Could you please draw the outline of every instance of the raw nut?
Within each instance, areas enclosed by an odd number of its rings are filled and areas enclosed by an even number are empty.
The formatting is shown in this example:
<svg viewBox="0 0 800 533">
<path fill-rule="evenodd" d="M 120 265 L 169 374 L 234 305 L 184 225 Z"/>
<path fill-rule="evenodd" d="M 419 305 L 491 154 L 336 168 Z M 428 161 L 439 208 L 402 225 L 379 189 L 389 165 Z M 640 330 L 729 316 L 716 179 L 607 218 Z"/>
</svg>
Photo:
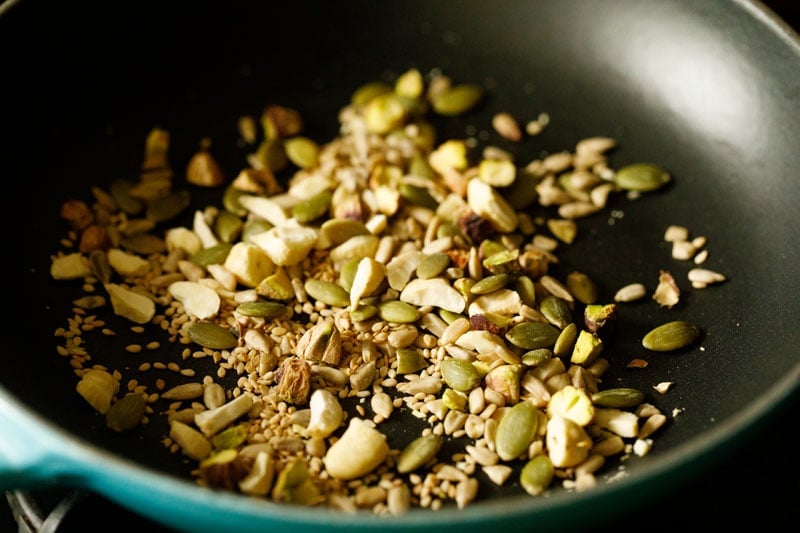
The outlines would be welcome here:
<svg viewBox="0 0 800 533">
<path fill-rule="evenodd" d="M 311 413 L 309 422 L 306 428 L 307 434 L 313 437 L 325 438 L 338 429 L 344 419 L 344 412 L 336 396 L 326 389 L 317 389 L 312 394 L 309 401 L 309 406 Z"/>
<path fill-rule="evenodd" d="M 595 409 L 589 396 L 584 390 L 569 385 L 554 393 L 549 400 L 547 410 L 549 416 L 557 415 L 572 421 L 580 426 L 587 426 L 592 420 L 595 413 Z"/>
<path fill-rule="evenodd" d="M 305 359 L 311 361 L 320 361 L 333 366 L 338 366 L 341 356 L 341 335 L 338 328 L 331 321 L 321 320 L 316 324 L 305 332 L 302 337 L 298 340 L 296 347 L 296 353 Z"/>
<path fill-rule="evenodd" d="M 221 304 L 221 300 L 218 293 L 209 287 L 200 283 L 191 281 L 178 281 L 168 285 L 168 291 L 170 295 L 181 303 L 188 314 L 202 320 L 210 318 L 217 314 Z"/>
<path fill-rule="evenodd" d="M 588 331 L 582 329 L 579 333 L 574 346 L 570 360 L 571 363 L 586 366 L 590 365 L 599 355 L 602 351 L 603 347 L 603 343 L 600 338 Z"/>
<path fill-rule="evenodd" d="M 512 232 L 517 228 L 519 220 L 516 212 L 503 197 L 502 195 L 491 186 L 477 178 L 473 178 L 468 181 L 467 186 L 467 203 L 474 213 L 490 222 L 496 231 L 503 233 L 508 233 Z"/>
<path fill-rule="evenodd" d="M 211 437 L 240 417 L 246 414 L 253 405 L 253 400 L 251 394 L 242 394 L 223 405 L 214 409 L 202 411 L 196 414 L 194 418 L 195 423 L 202 433 L 207 437 Z"/>
<path fill-rule="evenodd" d="M 539 418 L 538 411 L 531 401 L 521 401 L 506 411 L 503 415 L 498 424 L 495 436 L 495 450 L 500 459 L 506 461 L 514 460 L 525 451 L 536 436 Z"/>
<path fill-rule="evenodd" d="M 635 413 L 614 408 L 597 408 L 592 422 L 602 429 L 606 429 L 624 438 L 636 438 L 639 432 L 638 417 Z"/>
<path fill-rule="evenodd" d="M 259 243 L 236 242 L 231 248 L 228 253 L 224 262 L 225 268 L 231 272 L 236 278 L 239 283 L 249 288 L 254 288 L 258 286 L 262 280 L 274 273 L 276 268 L 276 264 L 268 252 L 263 249 Z"/>
<path fill-rule="evenodd" d="M 646 287 L 640 283 L 632 283 L 622 287 L 615 293 L 614 300 L 617 302 L 632 302 L 640 299 L 647 295 Z"/>
<path fill-rule="evenodd" d="M 108 262 L 115 271 L 122 276 L 141 276 L 147 273 L 150 269 L 150 263 L 137 255 L 129 253 L 119 249 L 113 248 L 107 251 Z"/>
<path fill-rule="evenodd" d="M 187 166 L 186 177 L 187 182 L 195 185 L 207 187 L 215 187 L 224 183 L 225 179 L 221 169 L 216 161 L 211 154 L 205 151 L 200 151 L 193 155 Z"/>
<path fill-rule="evenodd" d="M 653 351 L 664 352 L 678 350 L 687 347 L 696 341 L 700 335 L 700 329 L 694 325 L 684 321 L 671 321 L 654 328 L 645 335 L 642 340 L 642 346 L 646 349 Z"/>
<path fill-rule="evenodd" d="M 350 291 L 350 310 L 357 308 L 362 297 L 368 296 L 376 290 L 385 278 L 386 272 L 385 266 L 374 259 L 369 257 L 364 257 L 358 262 L 355 274 Z"/>
<path fill-rule="evenodd" d="M 284 266 L 290 266 L 298 264 L 306 258 L 317 240 L 317 234 L 315 230 L 307 227 L 293 226 L 275 227 L 265 232 L 252 237 L 252 241 L 264 250 L 275 265 Z"/>
<path fill-rule="evenodd" d="M 168 251 L 183 249 L 190 257 L 203 249 L 202 241 L 196 233 L 190 229 L 185 227 L 175 227 L 167 230 L 165 234 L 165 242 Z"/>
<path fill-rule="evenodd" d="M 516 167 L 512 161 L 506 160 L 485 159 L 480 162 L 478 169 L 478 178 L 485 183 L 494 187 L 506 187 L 511 185 L 514 181 L 516 177 Z"/>
<path fill-rule="evenodd" d="M 117 284 L 109 283 L 104 286 L 110 298 L 115 314 L 126 318 L 137 324 L 145 324 L 149 322 L 155 314 L 156 309 L 153 300 L 144 295 Z"/>
<path fill-rule="evenodd" d="M 56 280 L 67 280 L 84 278 L 92 274 L 89 261 L 83 254 L 77 252 L 54 258 L 51 264 L 50 271 L 51 277 Z"/>
<path fill-rule="evenodd" d="M 421 307 L 430 306 L 438 307 L 455 313 L 459 313 L 463 312 L 466 306 L 466 302 L 463 296 L 446 281 L 441 278 L 434 278 L 430 279 L 414 279 L 407 283 L 400 294 L 401 301 Z"/>
<path fill-rule="evenodd" d="M 327 471 L 332 477 L 342 480 L 351 480 L 367 474 L 379 466 L 388 456 L 390 449 L 386 441 L 386 437 L 365 420 L 358 418 L 352 418 L 347 428 L 340 438 L 329 448 L 323 459 L 323 463 Z"/>
<path fill-rule="evenodd" d="M 263 451 L 257 453 L 249 474 L 238 483 L 238 487 L 242 493 L 254 496 L 265 496 L 270 492 L 274 479 L 275 465 L 275 461 L 269 453 Z"/>
<path fill-rule="evenodd" d="M 576 466 L 586 459 L 592 446 L 592 441 L 583 427 L 568 419 L 557 415 L 550 418 L 547 424 L 546 441 L 546 448 L 550 459 L 556 468 L 560 468 Z"/>
<path fill-rule="evenodd" d="M 119 390 L 119 383 L 109 372 L 99 369 L 89 369 L 81 378 L 76 387 L 77 392 L 100 414 L 106 414 L 109 410 L 111 406 L 111 402 L 113 398 Z"/>
<path fill-rule="evenodd" d="M 277 227 L 286 225 L 288 218 L 286 213 L 281 205 L 275 201 L 267 197 L 244 194 L 238 197 L 239 204 L 251 213 Z"/>
<path fill-rule="evenodd" d="M 203 460 L 209 456 L 212 450 L 212 446 L 202 433 L 184 423 L 173 419 L 170 423 L 170 428 L 169 437 L 180 446 L 183 453 L 192 459 L 199 461 Z"/>
<path fill-rule="evenodd" d="M 522 131 L 516 119 L 509 113 L 505 112 L 495 114 L 492 118 L 492 127 L 503 137 L 512 141 L 520 141 L 522 137 Z"/>
</svg>

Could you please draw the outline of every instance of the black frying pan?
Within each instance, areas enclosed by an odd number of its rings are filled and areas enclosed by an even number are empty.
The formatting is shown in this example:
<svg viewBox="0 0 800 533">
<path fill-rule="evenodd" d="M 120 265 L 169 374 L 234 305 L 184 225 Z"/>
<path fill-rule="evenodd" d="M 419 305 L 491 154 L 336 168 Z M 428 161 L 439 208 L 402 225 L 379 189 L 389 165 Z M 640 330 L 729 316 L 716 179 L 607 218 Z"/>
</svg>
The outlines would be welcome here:
<svg viewBox="0 0 800 533">
<path fill-rule="evenodd" d="M 0 18 L 4 62 L 6 177 L 14 182 L 15 198 L 6 227 L 15 277 L 8 346 L 0 381 L 0 445 L 3 488 L 74 486 L 87 488 L 168 526 L 190 529 L 234 527 L 244 530 L 288 526 L 299 529 L 368 527 L 377 529 L 455 526 L 466 528 L 587 525 L 596 516 L 618 515 L 633 505 L 685 484 L 758 428 L 793 396 L 798 385 L 797 278 L 796 216 L 800 79 L 800 47 L 795 37 L 757 5 L 741 2 L 437 2 L 254 5 L 241 3 L 201 7 L 192 4 L 42 5 L 31 2 L 9 3 Z M 708 236 L 714 263 L 731 281 L 695 294 L 676 312 L 704 327 L 703 348 L 651 359 L 646 374 L 613 369 L 606 379 L 649 390 L 654 382 L 669 380 L 679 384 L 669 395 L 651 397 L 665 412 L 680 406 L 686 411 L 658 436 L 650 456 L 627 463 L 629 477 L 582 494 L 554 493 L 546 500 L 501 493 L 463 511 L 414 514 L 389 522 L 368 516 L 352 517 L 275 505 L 198 489 L 187 477 L 188 465 L 159 447 L 166 428 L 154 423 L 135 437 L 112 435 L 76 394 L 71 370 L 55 354 L 51 333 L 62 321 L 74 292 L 53 283 L 47 275 L 48 259 L 65 229 L 56 214 L 63 199 L 87 193 L 89 185 L 137 173 L 144 136 L 156 124 L 173 132 L 172 161 L 186 162 L 202 137 L 211 136 L 222 167 L 234 173 L 244 162 L 234 135 L 236 118 L 274 101 L 303 110 L 309 135 L 324 140 L 336 134 L 335 112 L 359 84 L 411 68 L 442 68 L 450 77 L 491 87 L 485 106 L 443 133 L 452 136 L 504 109 L 522 115 L 548 111 L 552 120 L 545 133 L 515 149 L 520 160 L 567 148 L 583 137 L 606 134 L 620 140 L 611 160 L 617 165 L 642 160 L 662 163 L 676 178 L 669 190 L 622 205 L 626 216 L 610 228 L 605 214 L 581 221 L 583 233 L 594 237 L 577 243 L 563 256 L 563 273 L 578 267 L 601 273 L 606 296 L 632 278 L 648 278 L 664 262 L 665 250 L 654 246 L 666 223 L 681 223 Z M 619 354 L 631 354 L 647 324 L 671 315 L 644 305 L 632 314 L 628 336 L 619 339 Z M 196 191 L 198 204 L 214 201 L 211 192 Z"/>
</svg>

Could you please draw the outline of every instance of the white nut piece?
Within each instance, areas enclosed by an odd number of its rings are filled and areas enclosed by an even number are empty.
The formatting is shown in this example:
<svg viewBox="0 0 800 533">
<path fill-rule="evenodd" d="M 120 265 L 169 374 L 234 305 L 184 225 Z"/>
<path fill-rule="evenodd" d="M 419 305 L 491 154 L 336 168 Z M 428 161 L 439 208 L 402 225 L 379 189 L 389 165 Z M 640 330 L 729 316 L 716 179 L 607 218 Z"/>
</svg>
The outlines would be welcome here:
<svg viewBox="0 0 800 533">
<path fill-rule="evenodd" d="M 583 427 L 589 424 L 593 419 L 595 412 L 595 408 L 589 396 L 584 390 L 568 385 L 552 395 L 548 403 L 547 411 L 551 416 L 556 415 L 566 418 Z"/>
<path fill-rule="evenodd" d="M 317 389 L 312 394 L 309 401 L 310 413 L 310 419 L 306 429 L 307 434 L 312 437 L 316 437 L 325 438 L 334 432 L 342 423 L 344 414 L 343 410 L 336 396 L 326 389 Z"/>
<path fill-rule="evenodd" d="M 131 253 L 126 252 L 120 249 L 113 248 L 108 250 L 107 255 L 110 266 L 118 273 L 122 276 L 140 276 L 146 274 L 150 269 L 150 263 L 146 260 L 139 256 Z"/>
<path fill-rule="evenodd" d="M 561 416 L 555 415 L 547 423 L 546 445 L 549 456 L 554 466 L 558 468 L 575 466 L 581 463 L 587 458 L 592 446 L 592 440 L 583 428 L 574 422 Z"/>
<path fill-rule="evenodd" d="M 421 307 L 430 306 L 438 307 L 456 313 L 461 313 L 466 306 L 466 302 L 462 295 L 445 280 L 439 277 L 428 279 L 414 279 L 409 282 L 402 291 L 399 299 L 404 302 Z"/>
<path fill-rule="evenodd" d="M 368 422 L 359 418 L 352 418 L 342 437 L 330 447 L 323 459 L 323 464 L 330 475 L 336 479 L 345 480 L 351 480 L 367 474 L 379 466 L 388 456 L 390 449 L 384 435 L 376 429 Z"/>
<path fill-rule="evenodd" d="M 239 481 L 238 486 L 242 493 L 254 496 L 264 496 L 268 494 L 272 486 L 274 480 L 275 462 L 267 452 L 262 451 L 257 454 L 250 471 L 246 477 Z"/>
<path fill-rule="evenodd" d="M 306 227 L 286 225 L 287 226 L 276 226 L 265 232 L 252 236 L 252 242 L 264 250 L 275 265 L 284 266 L 290 266 L 298 264 L 306 258 L 317 241 L 317 233 L 314 229 Z"/>
<path fill-rule="evenodd" d="M 112 305 L 115 314 L 126 318 L 138 324 L 144 324 L 149 322 L 155 314 L 156 309 L 154 301 L 146 296 L 117 284 L 109 283 L 104 286 L 109 295 Z"/>
<path fill-rule="evenodd" d="M 57 257 L 51 263 L 50 271 L 51 277 L 56 280 L 64 280 L 79 279 L 91 275 L 91 270 L 89 261 L 82 253 L 76 252 Z"/>
<path fill-rule="evenodd" d="M 168 290 L 171 296 L 180 302 L 188 314 L 202 320 L 212 317 L 218 313 L 221 303 L 220 295 L 214 290 L 200 283 L 191 281 L 178 281 L 169 285 Z"/>
<path fill-rule="evenodd" d="M 518 215 L 511 205 L 490 185 L 477 178 L 471 178 L 467 185 L 467 202 L 469 206 L 477 215 L 490 221 L 497 231 L 505 233 L 513 232 L 517 228 L 518 222 Z"/>
<path fill-rule="evenodd" d="M 606 429 L 624 438 L 633 438 L 638 436 L 639 430 L 639 417 L 634 413 L 613 408 L 596 408 L 593 422 L 602 429 Z"/>
<path fill-rule="evenodd" d="M 203 243 L 199 236 L 192 230 L 183 226 L 179 226 L 166 231 L 165 238 L 165 242 L 168 250 L 172 251 L 180 249 L 185 251 L 189 257 L 203 249 Z"/>
<path fill-rule="evenodd" d="M 248 394 L 243 394 L 217 408 L 199 412 L 195 416 L 195 423 L 205 436 L 210 437 L 212 436 L 249 411 L 253 404 L 253 398 Z"/>
</svg>

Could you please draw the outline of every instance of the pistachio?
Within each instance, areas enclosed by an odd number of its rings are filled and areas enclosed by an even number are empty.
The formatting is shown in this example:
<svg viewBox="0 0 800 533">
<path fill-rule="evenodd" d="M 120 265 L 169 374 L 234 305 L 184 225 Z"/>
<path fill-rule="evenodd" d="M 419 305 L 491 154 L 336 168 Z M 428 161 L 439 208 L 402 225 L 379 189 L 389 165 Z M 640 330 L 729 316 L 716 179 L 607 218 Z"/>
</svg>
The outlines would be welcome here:
<svg viewBox="0 0 800 533">
<path fill-rule="evenodd" d="M 359 418 L 352 418 L 343 434 L 328 450 L 323 459 L 323 464 L 330 475 L 337 479 L 346 480 L 355 479 L 372 471 L 385 460 L 389 453 L 389 448 L 385 436 L 376 429 L 368 422 Z"/>
<path fill-rule="evenodd" d="M 341 357 L 341 335 L 336 325 L 329 321 L 322 320 L 306 331 L 298 341 L 296 347 L 297 354 L 310 361 L 320 361 L 335 366 L 339 364 Z"/>
<path fill-rule="evenodd" d="M 100 369 L 89 369 L 81 378 L 76 387 L 78 394 L 82 397 L 100 414 L 107 414 L 111 406 L 112 400 L 119 389 L 119 382 L 107 371 Z"/>
<path fill-rule="evenodd" d="M 700 329 L 694 325 L 684 321 L 670 321 L 654 328 L 645 335 L 642 340 L 642 346 L 646 349 L 653 351 L 664 352 L 678 350 L 689 346 L 695 342 L 700 336 Z"/>
<path fill-rule="evenodd" d="M 581 330 L 578 335 L 570 359 L 573 364 L 578 364 L 587 367 L 599 356 L 603 348 L 603 343 L 601 339 L 587 330 Z"/>
</svg>

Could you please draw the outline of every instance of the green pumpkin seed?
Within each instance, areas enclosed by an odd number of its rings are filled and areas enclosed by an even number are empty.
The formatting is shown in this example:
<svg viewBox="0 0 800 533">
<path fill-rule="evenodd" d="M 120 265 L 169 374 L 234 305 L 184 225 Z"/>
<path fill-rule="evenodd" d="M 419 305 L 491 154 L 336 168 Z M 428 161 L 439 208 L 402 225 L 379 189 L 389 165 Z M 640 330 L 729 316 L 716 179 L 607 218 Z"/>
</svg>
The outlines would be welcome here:
<svg viewBox="0 0 800 533">
<path fill-rule="evenodd" d="M 454 237 L 462 237 L 463 235 L 459 227 L 455 224 L 451 222 L 442 222 L 437 229 L 436 236 L 437 238 Z"/>
<path fill-rule="evenodd" d="M 554 466 L 549 456 L 542 454 L 534 457 L 525 464 L 520 473 L 520 483 L 524 490 L 530 495 L 535 496 L 542 494 L 550 485 L 553 479 L 555 471 Z"/>
<path fill-rule="evenodd" d="M 645 192 L 656 190 L 669 182 L 671 178 L 670 174 L 660 167 L 654 164 L 646 163 L 635 163 L 618 169 L 615 175 L 614 182 L 621 188 L 627 190 Z"/>
<path fill-rule="evenodd" d="M 218 350 L 231 349 L 237 345 L 237 339 L 231 331 L 216 324 L 211 322 L 197 322 L 188 327 L 188 334 L 192 341 L 204 347 Z"/>
<path fill-rule="evenodd" d="M 518 211 L 523 210 L 530 206 L 538 197 L 536 189 L 539 179 L 530 172 L 521 171 L 516 174 L 514 182 L 509 186 L 503 189 L 503 195 L 507 200 L 510 206 Z"/>
<path fill-rule="evenodd" d="M 505 287 L 509 282 L 511 278 L 508 274 L 504 273 L 487 276 L 476 282 L 470 287 L 470 293 L 474 295 L 481 295 L 493 292 Z"/>
<path fill-rule="evenodd" d="M 406 446 L 397 458 L 396 468 L 399 473 L 403 474 L 411 472 L 427 464 L 433 460 L 441 447 L 442 441 L 441 436 L 430 432 L 429 434 L 418 437 Z"/>
<path fill-rule="evenodd" d="M 377 315 L 378 309 L 375 305 L 363 304 L 358 306 L 358 308 L 349 312 L 349 315 L 352 320 L 356 322 L 361 322 L 372 318 Z"/>
<path fill-rule="evenodd" d="M 481 377 L 477 369 L 468 361 L 457 359 L 446 359 L 441 362 L 440 367 L 442 377 L 447 385 L 453 389 L 463 392 L 468 392 L 479 385 Z"/>
<path fill-rule="evenodd" d="M 221 243 L 201 250 L 193 255 L 190 259 L 192 262 L 204 268 L 212 264 L 223 264 L 233 246 L 233 243 Z"/>
<path fill-rule="evenodd" d="M 514 283 L 514 288 L 519 295 L 522 303 L 530 307 L 534 308 L 536 304 L 536 293 L 534 281 L 528 276 L 522 275 L 517 277 Z"/>
<path fill-rule="evenodd" d="M 127 431 L 137 426 L 144 415 L 146 403 L 145 397 L 141 394 L 128 394 L 117 401 L 110 407 L 106 414 L 106 423 L 108 427 L 115 431 L 120 432 Z"/>
<path fill-rule="evenodd" d="M 614 408 L 627 408 L 636 407 L 644 401 L 644 393 L 637 389 L 622 387 L 609 389 L 596 392 L 591 397 L 592 402 L 595 406 Z"/>
<path fill-rule="evenodd" d="M 239 203 L 239 199 L 242 195 L 251 194 L 250 192 L 244 191 L 233 186 L 229 185 L 224 192 L 222 201 L 223 203 L 223 207 L 228 211 L 240 217 L 247 215 L 248 211 Z"/>
<path fill-rule="evenodd" d="M 541 322 L 521 322 L 510 329 L 505 335 L 506 340 L 518 347 L 527 350 L 532 350 L 540 348 L 549 348 L 553 346 L 560 334 L 560 330 L 553 325 Z"/>
<path fill-rule="evenodd" d="M 552 359 L 554 352 L 547 348 L 540 348 L 531 350 L 525 353 L 521 356 L 521 361 L 524 366 L 531 367 L 537 366 L 551 359 Z"/>
<path fill-rule="evenodd" d="M 324 238 L 334 246 L 342 243 L 355 236 L 366 235 L 370 233 L 366 226 L 361 222 L 356 220 L 341 218 L 333 218 L 325 221 L 320 228 L 321 233 Z"/>
<path fill-rule="evenodd" d="M 418 309 L 414 306 L 399 300 L 392 300 L 383 302 L 378 305 L 378 313 L 381 318 L 387 322 L 402 323 L 411 323 L 417 321 L 421 315 Z"/>
<path fill-rule="evenodd" d="M 254 154 L 252 154 L 252 159 L 256 167 L 268 169 L 274 173 L 278 173 L 286 167 L 288 163 L 288 158 L 286 154 L 282 140 L 278 138 L 268 138 L 263 140 Z"/>
<path fill-rule="evenodd" d="M 165 241 L 161 238 L 153 234 L 139 234 L 120 240 L 121 246 L 129 251 L 140 255 L 147 256 L 152 254 L 165 252 L 167 249 Z"/>
<path fill-rule="evenodd" d="M 553 346 L 553 354 L 560 358 L 572 352 L 578 334 L 578 326 L 574 323 L 570 323 L 562 329 Z"/>
<path fill-rule="evenodd" d="M 255 317 L 269 319 L 276 318 L 285 315 L 288 311 L 289 308 L 285 305 L 280 303 L 260 300 L 260 301 L 245 302 L 237 306 L 236 312 L 241 315 L 251 317 Z"/>
<path fill-rule="evenodd" d="M 214 221 L 214 232 L 221 241 L 227 243 L 231 243 L 238 239 L 241 234 L 244 225 L 244 221 L 240 217 L 229 211 L 220 211 Z"/>
<path fill-rule="evenodd" d="M 573 271 L 566 276 L 566 285 L 571 294 L 580 302 L 586 304 L 594 304 L 597 300 L 598 296 L 597 287 L 595 283 L 587 274 L 577 271 Z"/>
<path fill-rule="evenodd" d="M 498 424 L 495 436 L 495 451 L 502 460 L 509 461 L 516 459 L 526 450 L 535 437 L 538 427 L 539 416 L 536 408 L 531 401 L 521 401 L 508 409 L 503 415 Z"/>
<path fill-rule="evenodd" d="M 347 307 L 350 303 L 349 293 L 342 287 L 333 282 L 317 279 L 307 279 L 304 285 L 305 292 L 315 299 L 321 301 L 329 306 L 338 307 Z"/>
<path fill-rule="evenodd" d="M 403 374 L 414 373 L 419 371 L 428 366 L 428 362 L 424 358 L 417 350 L 409 348 L 400 348 L 396 350 L 397 366 L 397 374 Z"/>
<path fill-rule="evenodd" d="M 469 111 L 480 101 L 483 95 L 483 91 L 481 87 L 471 84 L 461 84 L 453 87 L 435 96 L 431 103 L 433 110 L 440 115 L 451 116 L 460 115 Z"/>
<path fill-rule="evenodd" d="M 457 313 L 444 309 L 439 309 L 439 315 L 448 325 L 461 318 L 465 318 L 463 314 Z"/>
<path fill-rule="evenodd" d="M 393 88 L 390 84 L 379 81 L 374 82 L 370 82 L 359 87 L 353 94 L 351 98 L 351 103 L 359 107 L 365 105 L 376 96 L 392 92 Z"/>
<path fill-rule="evenodd" d="M 292 207 L 292 216 L 299 222 L 304 224 L 312 222 L 326 214 L 330 207 L 333 194 L 330 190 L 324 190 L 309 198 L 304 200 Z"/>
<path fill-rule="evenodd" d="M 308 169 L 317 165 L 320 149 L 316 142 L 309 138 L 302 136 L 295 136 L 284 140 L 284 149 L 289 160 L 298 167 L 302 169 Z"/>
<path fill-rule="evenodd" d="M 542 299 L 539 305 L 539 310 L 552 325 L 562 329 L 572 322 L 572 316 L 566 301 L 554 295 L 549 295 Z"/>
<path fill-rule="evenodd" d="M 135 186 L 134 182 L 127 180 L 115 180 L 110 187 L 110 194 L 120 208 L 129 215 L 135 215 L 140 213 L 143 209 L 145 204 L 142 200 L 131 195 L 129 191 Z"/>
<path fill-rule="evenodd" d="M 642 340 L 642 346 L 648 350 L 661 352 L 672 351 L 687 347 L 696 341 L 700 335 L 700 329 L 694 325 L 684 321 L 672 321 L 661 325 L 653 329 L 644 336 Z"/>
<path fill-rule="evenodd" d="M 191 202 L 191 194 L 185 190 L 181 190 L 163 197 L 154 199 L 148 203 L 146 214 L 147 218 L 157 223 L 166 221 L 175 217 L 188 208 Z"/>
<path fill-rule="evenodd" d="M 401 183 L 399 187 L 399 192 L 402 198 L 406 200 L 409 204 L 425 207 L 434 210 L 439 206 L 437 201 L 426 188 L 413 185 L 406 183 Z"/>
<path fill-rule="evenodd" d="M 436 277 L 446 270 L 450 264 L 450 257 L 444 253 L 433 253 L 435 254 L 426 255 L 419 263 L 416 270 L 417 277 L 423 279 L 430 279 Z"/>
</svg>

